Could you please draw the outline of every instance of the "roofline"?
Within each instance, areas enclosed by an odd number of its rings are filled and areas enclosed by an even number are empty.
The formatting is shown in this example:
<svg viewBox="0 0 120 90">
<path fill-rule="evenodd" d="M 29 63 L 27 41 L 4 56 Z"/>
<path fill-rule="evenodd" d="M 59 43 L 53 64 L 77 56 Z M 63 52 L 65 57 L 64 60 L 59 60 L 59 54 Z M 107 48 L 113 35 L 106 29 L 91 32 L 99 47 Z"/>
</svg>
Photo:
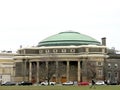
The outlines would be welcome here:
<svg viewBox="0 0 120 90">
<path fill-rule="evenodd" d="M 86 47 L 84 48 L 90 47 L 103 48 L 107 48 L 107 46 L 104 46 L 100 45 L 102 46 L 94 45 L 81 45 L 79 46 L 72 45 L 68 46 L 47 46 L 35 47 L 31 47 L 21 48 L 17 50 L 31 49 L 46 49 L 51 48 L 49 49 L 54 48 L 52 49 L 57 48 L 77 48 Z"/>
</svg>

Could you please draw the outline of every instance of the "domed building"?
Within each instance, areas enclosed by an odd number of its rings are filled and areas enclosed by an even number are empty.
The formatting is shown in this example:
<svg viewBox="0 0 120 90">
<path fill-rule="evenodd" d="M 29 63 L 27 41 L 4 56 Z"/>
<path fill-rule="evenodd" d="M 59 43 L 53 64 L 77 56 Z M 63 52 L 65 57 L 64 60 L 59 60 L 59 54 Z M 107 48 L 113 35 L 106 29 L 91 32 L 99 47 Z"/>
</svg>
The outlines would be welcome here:
<svg viewBox="0 0 120 90">
<path fill-rule="evenodd" d="M 53 35 L 39 42 L 37 46 L 36 47 L 26 48 L 21 48 L 18 50 L 18 54 L 14 57 L 16 65 L 15 81 L 25 81 L 40 82 L 46 80 L 54 81 L 60 83 L 62 83 L 68 81 L 89 81 L 93 78 L 100 79 L 104 79 L 105 75 L 104 66 L 104 61 L 105 63 L 107 57 L 106 52 L 107 54 L 107 48 L 105 45 L 105 38 L 102 39 L 102 43 L 101 43 L 95 39 L 87 35 L 82 34 L 78 32 L 70 31 L 66 31 L 68 32 L 62 32 L 55 35 Z"/>
<path fill-rule="evenodd" d="M 82 34 L 81 34 L 77 32 L 67 31 L 69 32 L 62 32 L 55 35 L 49 37 L 40 42 L 39 41 L 38 47 L 45 46 L 68 46 L 73 45 L 77 46 L 82 45 L 100 45 L 100 42 L 99 42 L 93 38 L 89 36 Z"/>
</svg>

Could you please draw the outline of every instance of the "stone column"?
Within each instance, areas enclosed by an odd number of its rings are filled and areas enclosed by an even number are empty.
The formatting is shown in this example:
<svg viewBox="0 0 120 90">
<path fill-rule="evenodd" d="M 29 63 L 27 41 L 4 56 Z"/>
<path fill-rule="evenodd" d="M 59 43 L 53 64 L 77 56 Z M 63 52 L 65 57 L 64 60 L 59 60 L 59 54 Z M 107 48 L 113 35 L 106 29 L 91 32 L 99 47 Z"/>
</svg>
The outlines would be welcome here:
<svg viewBox="0 0 120 90">
<path fill-rule="evenodd" d="M 24 79 L 26 82 L 26 74 L 27 70 L 26 65 L 27 64 L 25 59 L 24 65 L 25 63 L 24 68 Z"/>
<path fill-rule="evenodd" d="M 56 82 L 59 82 L 58 77 L 58 61 L 56 61 Z"/>
<path fill-rule="evenodd" d="M 80 73 L 80 61 L 78 61 L 78 82 L 80 82 L 80 76 L 81 78 Z"/>
<path fill-rule="evenodd" d="M 36 64 L 37 62 L 37 72 L 36 77 L 37 75 L 37 82 L 39 82 L 39 62 L 37 60 Z"/>
<path fill-rule="evenodd" d="M 67 81 L 69 81 L 69 61 L 67 61 Z"/>
<path fill-rule="evenodd" d="M 87 46 L 85 52 L 88 53 L 89 53 L 89 48 Z"/>
<path fill-rule="evenodd" d="M 46 71 L 45 71 L 47 74 L 46 78 L 48 79 L 48 61 L 46 61 Z"/>
<path fill-rule="evenodd" d="M 32 62 L 29 62 L 29 80 L 31 83 L 32 79 Z"/>
<path fill-rule="evenodd" d="M 26 60 L 24 59 L 23 58 L 22 69 L 23 81 L 25 81 L 26 73 Z"/>
</svg>

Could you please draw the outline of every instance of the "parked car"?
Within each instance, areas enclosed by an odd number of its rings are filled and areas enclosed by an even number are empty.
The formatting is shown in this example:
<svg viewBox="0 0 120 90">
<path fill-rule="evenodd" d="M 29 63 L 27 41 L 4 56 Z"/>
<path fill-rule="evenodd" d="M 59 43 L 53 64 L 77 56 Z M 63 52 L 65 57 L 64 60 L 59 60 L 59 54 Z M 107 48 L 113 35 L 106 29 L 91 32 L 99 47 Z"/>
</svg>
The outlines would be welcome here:
<svg viewBox="0 0 120 90">
<path fill-rule="evenodd" d="M 22 86 L 28 85 L 32 85 L 32 83 L 30 82 L 23 81 L 17 84 L 20 85 L 24 85 Z"/>
<path fill-rule="evenodd" d="M 114 81 L 113 83 L 113 81 L 108 84 L 109 85 L 119 85 L 119 83 Z"/>
<path fill-rule="evenodd" d="M 87 82 L 79 82 L 78 85 L 89 85 L 91 83 Z"/>
<path fill-rule="evenodd" d="M 47 86 L 48 84 L 48 82 L 46 81 L 42 82 L 41 81 L 41 85 Z M 57 83 L 55 82 L 49 82 L 49 85 L 55 85 Z"/>
<path fill-rule="evenodd" d="M 105 82 L 101 80 L 98 80 L 98 82 L 97 80 L 95 84 L 98 85 L 105 85 Z"/>
<path fill-rule="evenodd" d="M 17 84 L 14 82 L 6 82 L 1 84 L 3 86 L 12 86 Z"/>
<path fill-rule="evenodd" d="M 75 84 L 71 81 L 67 81 L 67 82 L 62 83 L 62 85 L 71 85 Z"/>
</svg>

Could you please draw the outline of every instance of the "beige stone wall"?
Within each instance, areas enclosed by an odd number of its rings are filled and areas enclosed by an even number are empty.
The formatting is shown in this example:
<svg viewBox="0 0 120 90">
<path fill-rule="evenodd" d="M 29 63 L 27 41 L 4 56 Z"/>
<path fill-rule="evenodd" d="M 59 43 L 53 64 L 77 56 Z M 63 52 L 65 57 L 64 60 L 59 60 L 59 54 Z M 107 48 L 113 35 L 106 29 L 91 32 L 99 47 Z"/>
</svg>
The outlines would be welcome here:
<svg viewBox="0 0 120 90">
<path fill-rule="evenodd" d="M 104 46 L 88 45 L 84 45 L 80 46 L 64 46 L 48 47 L 31 48 L 33 49 L 29 48 L 27 48 L 20 49 L 21 53 L 17 54 L 20 56 L 16 57 L 18 56 L 15 57 L 16 63 L 18 62 L 22 62 L 24 61 L 31 63 L 29 62 L 34 63 L 36 63 L 33 65 L 36 65 L 35 67 L 37 72 L 37 69 L 37 62 L 41 62 L 45 61 L 46 62 L 55 61 L 62 62 L 60 61 L 65 62 L 66 62 L 65 79 L 63 79 L 63 81 L 67 80 L 71 80 L 71 81 L 75 80 L 76 82 L 76 80 L 80 81 L 81 78 L 79 77 L 81 76 L 80 72 L 82 72 L 80 66 L 80 62 L 83 61 L 83 65 L 86 65 L 86 66 L 83 67 L 83 72 L 84 72 L 82 77 L 84 81 L 87 81 L 88 80 L 90 76 L 87 76 L 87 73 L 86 74 L 88 67 L 87 69 L 87 61 L 93 62 L 95 64 L 95 68 L 96 74 L 99 69 L 104 69 L 100 68 L 104 66 L 100 66 L 96 65 L 100 62 L 102 63 L 104 62 L 104 58 L 106 58 L 105 53 L 106 53 L 105 51 L 106 47 Z M 29 65 L 30 66 L 28 70 L 31 70 L 29 74 L 29 80 L 30 82 L 32 78 L 32 74 L 34 77 L 34 74 L 35 74 L 37 78 L 36 77 L 36 81 L 41 78 L 37 76 L 37 73 L 31 73 L 33 68 L 33 66 Z M 77 62 L 76 63 L 75 65 L 76 67 L 74 71 L 76 72 L 71 71 L 71 64 L 69 64 L 73 61 Z M 39 53 L 37 54 L 35 53 L 29 53 L 28 50 L 29 49 L 30 52 L 33 52 L 31 51 L 30 50 L 36 50 L 38 51 L 39 49 Z M 98 77 L 100 78 L 102 78 L 103 77 Z M 24 51 L 24 53 L 21 52 Z M 25 68 L 24 64 L 23 65 Z M 98 74 L 96 75 L 98 76 Z M 85 74 L 86 76 L 84 76 Z"/>
<path fill-rule="evenodd" d="M 1 81 L 4 82 L 6 82 L 4 81 L 8 79 L 7 78 L 10 78 L 8 80 L 14 81 L 14 75 L 15 77 L 14 73 L 15 71 L 14 70 L 14 66 L 15 64 L 13 59 L 12 59 L 14 55 L 12 54 L 10 54 L 6 53 L 8 54 L 4 53 L 0 53 L 0 75 L 2 76 Z M 7 77 L 7 76 L 8 76 L 8 77 Z"/>
</svg>

